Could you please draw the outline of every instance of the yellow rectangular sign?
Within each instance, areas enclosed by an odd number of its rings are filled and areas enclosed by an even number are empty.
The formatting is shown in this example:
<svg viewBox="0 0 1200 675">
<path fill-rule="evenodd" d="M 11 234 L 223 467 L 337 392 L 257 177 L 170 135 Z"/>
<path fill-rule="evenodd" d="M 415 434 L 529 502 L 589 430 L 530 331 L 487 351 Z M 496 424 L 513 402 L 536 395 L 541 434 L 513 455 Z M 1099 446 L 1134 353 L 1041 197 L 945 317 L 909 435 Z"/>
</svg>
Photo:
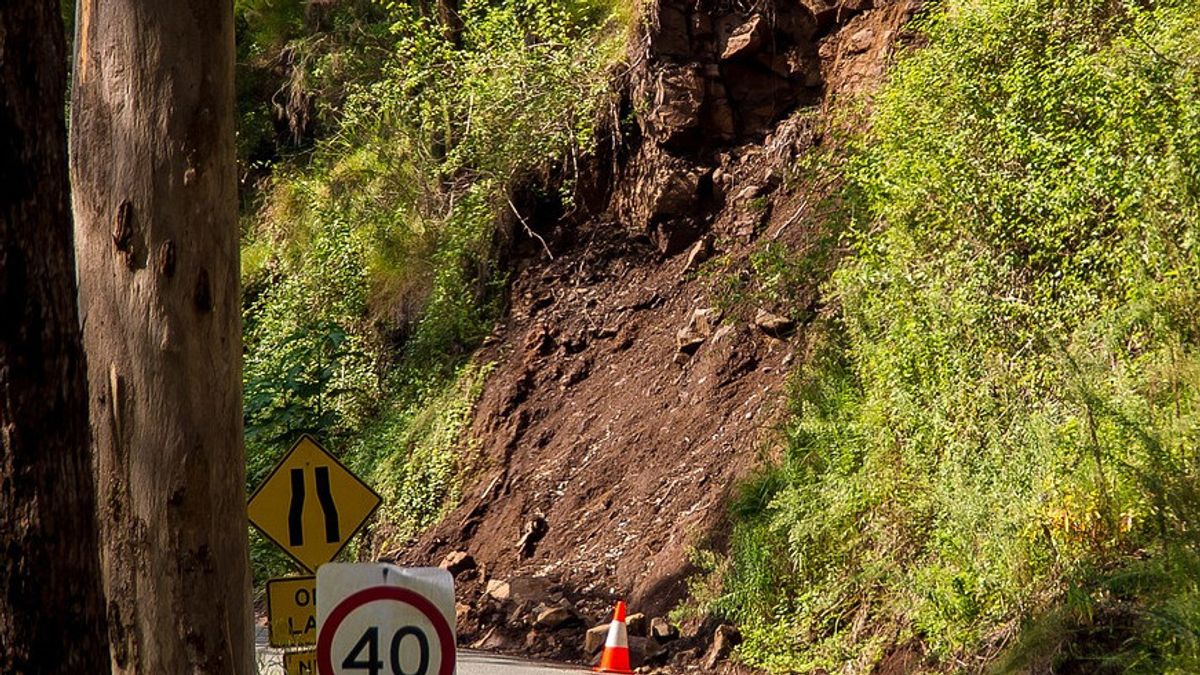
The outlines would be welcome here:
<svg viewBox="0 0 1200 675">
<path fill-rule="evenodd" d="M 267 583 L 267 607 L 269 644 L 273 647 L 311 646 L 316 644 L 316 579 L 310 576 L 271 579 Z"/>
<path fill-rule="evenodd" d="M 379 505 L 381 498 L 311 437 L 304 434 L 284 456 L 251 497 L 248 504 L 248 515 L 251 523 L 289 554 L 305 569 L 314 573 L 318 566 L 334 559 L 363 525 Z"/>
<path fill-rule="evenodd" d="M 317 662 L 315 650 L 309 650 L 298 652 L 288 652 L 284 654 L 284 663 L 286 675 L 317 675 Z"/>
</svg>

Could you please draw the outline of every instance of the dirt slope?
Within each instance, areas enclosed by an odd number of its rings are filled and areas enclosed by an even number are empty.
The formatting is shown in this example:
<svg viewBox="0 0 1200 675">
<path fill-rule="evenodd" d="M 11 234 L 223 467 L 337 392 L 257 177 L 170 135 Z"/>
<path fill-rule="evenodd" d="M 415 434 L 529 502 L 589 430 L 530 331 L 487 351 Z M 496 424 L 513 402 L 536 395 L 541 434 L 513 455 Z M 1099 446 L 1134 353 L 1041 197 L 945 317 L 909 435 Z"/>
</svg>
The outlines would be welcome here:
<svg viewBox="0 0 1200 675">
<path fill-rule="evenodd" d="M 478 597 L 489 581 L 544 575 L 554 584 L 541 592 L 571 600 L 588 622 L 600 620 L 611 597 L 628 598 L 634 610 L 661 616 L 684 598 L 690 547 L 701 541 L 720 541 L 726 502 L 737 482 L 772 451 L 787 373 L 804 354 L 803 318 L 815 312 L 820 270 L 799 293 L 801 307 L 720 306 L 719 280 L 743 267 L 749 253 L 771 241 L 801 252 L 821 235 L 820 197 L 831 188 L 795 175 L 796 157 L 825 142 L 826 115 L 841 97 L 876 84 L 915 5 L 911 2 L 780 0 L 755 4 L 712 0 L 661 0 L 650 4 L 644 28 L 631 46 L 624 107 L 637 121 L 622 134 L 599 215 L 580 222 L 538 223 L 553 259 L 537 244 L 516 260 L 508 315 L 479 357 L 497 363 L 475 412 L 470 432 L 481 455 L 477 476 L 444 522 L 394 557 L 435 564 L 452 551 L 467 551 L 479 567 L 460 576 L 466 598 Z M 580 657 L 582 624 L 567 632 L 524 633 L 529 607 L 513 609 L 511 602 L 476 601 L 459 619 L 466 644 Z"/>
</svg>

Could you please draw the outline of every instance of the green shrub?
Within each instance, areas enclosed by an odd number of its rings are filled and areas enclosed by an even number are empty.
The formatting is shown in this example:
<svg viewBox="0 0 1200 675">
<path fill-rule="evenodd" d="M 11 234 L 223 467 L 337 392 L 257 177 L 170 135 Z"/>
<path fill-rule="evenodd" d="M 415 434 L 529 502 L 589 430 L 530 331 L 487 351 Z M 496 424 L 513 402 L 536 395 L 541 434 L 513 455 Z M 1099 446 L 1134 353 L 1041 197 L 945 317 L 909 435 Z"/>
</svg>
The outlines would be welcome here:
<svg viewBox="0 0 1200 675">
<path fill-rule="evenodd" d="M 1186 1 L 1143 5 L 1104 1 L 966 0 L 936 5 L 918 22 L 928 44 L 902 58 L 877 98 L 869 130 L 847 174 L 871 214 L 848 230 L 852 255 L 840 265 L 826 293 L 841 314 L 824 326 L 824 347 L 797 377 L 788 451 L 752 514 L 741 514 L 733 539 L 733 567 L 715 607 L 745 625 L 744 660 L 779 670 L 870 666 L 892 644 L 918 641 L 944 662 L 968 664 L 974 655 L 1016 644 L 1047 615 L 1061 618 L 1045 639 L 1027 641 L 1022 659 L 1055 664 L 1098 662 L 1142 672 L 1183 672 L 1196 663 L 1200 622 L 1186 606 L 1196 598 L 1195 566 L 1167 562 L 1196 560 L 1200 358 L 1196 353 L 1200 160 L 1200 7 Z M 1156 584 L 1120 583 L 1149 564 Z M 779 551 L 774 567 L 744 552 Z"/>
<path fill-rule="evenodd" d="M 342 2 L 315 32 L 293 3 L 247 0 L 238 5 L 244 33 L 258 46 L 283 42 L 311 67 L 293 76 L 314 79 L 289 85 L 318 95 L 329 133 L 308 153 L 276 165 L 255 213 L 246 218 L 242 273 L 245 298 L 247 448 L 251 482 L 264 473 L 301 431 L 322 437 L 385 495 L 383 539 L 406 536 L 429 524 L 455 496 L 462 472 L 471 468 L 460 434 L 488 369 L 470 364 L 470 357 L 497 317 L 507 276 L 498 263 L 518 218 L 514 195 L 535 187 L 571 208 L 576 159 L 592 150 L 598 117 L 608 104 L 609 67 L 619 53 L 625 8 L 609 1 L 465 0 L 459 7 L 464 29 L 456 35 L 415 4 L 395 2 Z M 253 546 L 256 578 L 279 571 L 285 563 L 264 545 Z"/>
</svg>

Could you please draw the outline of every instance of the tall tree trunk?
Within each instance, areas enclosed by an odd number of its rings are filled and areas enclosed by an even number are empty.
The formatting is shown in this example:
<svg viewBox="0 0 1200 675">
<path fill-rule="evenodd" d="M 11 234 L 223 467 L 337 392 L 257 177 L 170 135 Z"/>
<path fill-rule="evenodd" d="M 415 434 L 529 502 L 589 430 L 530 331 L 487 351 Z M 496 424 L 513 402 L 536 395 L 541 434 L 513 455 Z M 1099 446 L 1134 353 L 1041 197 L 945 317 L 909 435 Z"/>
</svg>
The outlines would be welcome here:
<svg viewBox="0 0 1200 675">
<path fill-rule="evenodd" d="M 91 393 L 91 425 L 97 460 L 104 583 L 108 597 L 112 660 L 115 672 L 145 674 L 254 672 L 245 502 L 241 396 L 241 347 L 237 204 L 233 117 L 233 18 L 230 0 L 80 0 L 77 13 L 77 51 L 71 119 L 71 157 L 82 318 Z"/>
<path fill-rule="evenodd" d="M 109 660 L 100 577 L 93 479 L 89 452 L 85 366 L 77 313 L 63 108 L 66 83 L 65 38 L 57 0 L 0 2 L 0 673 L 107 673 Z"/>
</svg>

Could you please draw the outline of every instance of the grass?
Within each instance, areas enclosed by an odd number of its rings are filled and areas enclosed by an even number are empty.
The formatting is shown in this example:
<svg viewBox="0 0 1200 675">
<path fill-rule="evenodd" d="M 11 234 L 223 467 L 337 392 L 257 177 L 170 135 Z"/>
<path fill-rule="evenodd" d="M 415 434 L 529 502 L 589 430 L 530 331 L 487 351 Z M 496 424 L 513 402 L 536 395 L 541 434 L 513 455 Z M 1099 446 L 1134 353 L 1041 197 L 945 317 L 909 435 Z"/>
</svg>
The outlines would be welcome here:
<svg viewBox="0 0 1200 675">
<path fill-rule="evenodd" d="M 735 504 L 730 560 L 710 609 L 740 622 L 747 639 L 738 654 L 747 663 L 777 671 L 866 670 L 894 645 L 921 644 L 942 669 L 982 670 L 993 660 L 1000 669 L 1029 664 L 1142 672 L 1188 672 L 1197 657 L 1195 599 L 1197 435 L 1200 354 L 1195 314 L 1200 150 L 1200 10 L 1192 3 L 1061 2 L 1054 0 L 975 0 L 934 5 L 917 21 L 927 45 L 902 57 L 875 100 L 869 126 L 846 166 L 844 256 L 825 291 L 825 304 L 839 312 L 815 326 L 815 356 L 795 374 L 786 454 L 745 487 Z"/>
</svg>

